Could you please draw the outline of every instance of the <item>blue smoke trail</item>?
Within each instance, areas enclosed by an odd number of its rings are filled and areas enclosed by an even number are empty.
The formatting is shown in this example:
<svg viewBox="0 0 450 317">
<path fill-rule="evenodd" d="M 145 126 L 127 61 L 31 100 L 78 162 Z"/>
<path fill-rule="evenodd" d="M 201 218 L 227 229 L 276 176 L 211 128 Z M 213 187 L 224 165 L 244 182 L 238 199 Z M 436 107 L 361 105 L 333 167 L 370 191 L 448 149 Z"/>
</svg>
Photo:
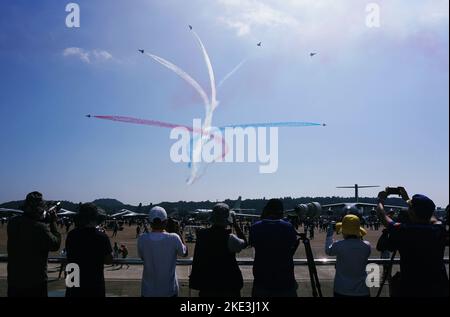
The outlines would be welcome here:
<svg viewBox="0 0 450 317">
<path fill-rule="evenodd" d="M 298 127 L 319 126 L 323 126 L 325 125 L 320 123 L 304 122 L 274 122 L 270 123 L 257 123 L 239 124 L 235 124 L 223 126 L 218 129 L 222 130 L 226 128 L 236 128 L 241 127 L 239 128 L 256 127 Z"/>
</svg>

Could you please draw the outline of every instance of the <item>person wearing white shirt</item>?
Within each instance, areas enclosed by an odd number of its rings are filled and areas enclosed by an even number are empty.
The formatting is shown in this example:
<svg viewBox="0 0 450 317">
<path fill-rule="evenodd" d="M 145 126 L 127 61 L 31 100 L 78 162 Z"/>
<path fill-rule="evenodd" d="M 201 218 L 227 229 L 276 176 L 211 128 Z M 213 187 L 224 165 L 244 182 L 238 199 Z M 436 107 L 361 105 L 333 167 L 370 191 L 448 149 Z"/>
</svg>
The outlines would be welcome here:
<svg viewBox="0 0 450 317">
<path fill-rule="evenodd" d="M 176 272 L 176 264 L 177 256 L 187 256 L 187 248 L 182 241 L 179 234 L 166 232 L 165 230 L 168 220 L 166 211 L 162 207 L 156 206 L 151 209 L 149 213 L 149 219 L 151 227 L 151 232 L 142 234 L 138 240 L 138 253 L 144 262 L 144 267 L 141 288 L 141 297 L 174 297 L 178 296 L 179 288 Z"/>
<path fill-rule="evenodd" d="M 366 283 L 367 274 L 366 269 L 367 262 L 371 252 L 371 247 L 369 242 L 361 239 L 366 234 L 366 230 L 360 227 L 360 221 L 358 216 L 349 214 L 345 216 L 342 223 L 336 223 L 336 232 L 342 231 L 344 240 L 333 241 L 333 234 L 334 230 L 332 225 L 328 228 L 325 246 L 325 251 L 328 256 L 336 256 L 336 271 L 334 283 L 334 293 L 335 297 L 367 297 L 371 295 Z"/>
</svg>

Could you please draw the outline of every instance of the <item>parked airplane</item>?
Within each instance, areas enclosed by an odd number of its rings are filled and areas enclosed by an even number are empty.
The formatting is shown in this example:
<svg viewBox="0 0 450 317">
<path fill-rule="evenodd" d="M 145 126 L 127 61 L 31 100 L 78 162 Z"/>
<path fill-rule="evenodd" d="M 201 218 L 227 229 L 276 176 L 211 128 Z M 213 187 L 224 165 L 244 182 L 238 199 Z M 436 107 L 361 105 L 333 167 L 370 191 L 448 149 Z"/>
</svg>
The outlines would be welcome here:
<svg viewBox="0 0 450 317">
<path fill-rule="evenodd" d="M 241 208 L 241 202 L 242 198 L 240 195 L 235 203 L 235 205 L 229 210 L 232 212 L 238 217 L 243 218 L 260 218 L 260 214 L 257 213 L 256 209 L 245 209 Z M 212 209 L 197 209 L 192 212 L 191 211 L 191 216 L 198 217 L 206 216 L 210 214 L 212 211 Z"/>
<path fill-rule="evenodd" d="M 0 216 L 3 217 L 8 217 L 21 214 L 24 212 L 21 210 L 5 208 L 0 208 Z"/>
<path fill-rule="evenodd" d="M 127 219 L 136 218 L 144 218 L 148 217 L 148 214 L 144 213 L 138 213 L 125 209 L 121 209 L 119 212 L 114 214 L 109 217 L 112 218 L 123 218 Z"/>
<path fill-rule="evenodd" d="M 338 212 L 345 214 L 349 212 L 358 210 L 361 215 L 363 215 L 365 209 L 370 208 L 373 215 L 376 211 L 377 204 L 369 203 L 365 203 L 359 202 L 359 188 L 368 188 L 381 187 L 377 185 L 365 185 L 361 186 L 357 184 L 353 186 L 339 186 L 335 188 L 354 188 L 355 192 L 355 202 L 344 202 L 322 205 L 323 209 L 328 209 L 328 213 L 331 214 Z M 389 208 L 394 211 L 398 211 L 403 209 L 407 209 L 406 204 L 405 206 L 395 205 L 385 205 L 385 208 Z"/>
</svg>

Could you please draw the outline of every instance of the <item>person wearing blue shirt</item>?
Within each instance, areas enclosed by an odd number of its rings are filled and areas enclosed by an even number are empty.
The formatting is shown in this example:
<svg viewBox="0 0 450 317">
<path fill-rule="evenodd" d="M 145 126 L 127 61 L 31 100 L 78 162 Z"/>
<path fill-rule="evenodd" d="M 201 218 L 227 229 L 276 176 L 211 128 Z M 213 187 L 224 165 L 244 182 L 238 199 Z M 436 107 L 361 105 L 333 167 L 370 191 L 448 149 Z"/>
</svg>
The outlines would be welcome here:
<svg viewBox="0 0 450 317">
<path fill-rule="evenodd" d="M 254 280 L 252 292 L 252 297 L 296 297 L 297 284 L 294 273 L 294 264 L 293 257 L 299 243 L 298 235 L 292 224 L 286 221 L 282 220 L 284 208 L 280 199 L 271 199 L 265 207 L 261 216 L 262 219 L 251 226 L 249 238 L 249 244 L 254 248 L 255 252 L 253 270 Z"/>
<path fill-rule="evenodd" d="M 449 297 L 449 281 L 443 258 L 445 249 L 449 242 L 448 237 L 448 233 L 443 225 L 434 218 L 433 214 L 436 207 L 432 200 L 424 195 L 416 194 L 410 200 L 404 188 L 399 187 L 401 196 L 408 204 L 408 210 L 402 214 L 401 222 L 394 222 L 390 217 L 386 215 L 384 208 L 384 202 L 390 191 L 383 191 L 378 194 L 379 201 L 377 210 L 381 221 L 388 230 L 389 236 L 386 243 L 386 248 L 391 251 L 399 250 L 400 255 L 400 276 L 398 289 L 395 293 L 399 296 L 404 297 Z"/>
</svg>

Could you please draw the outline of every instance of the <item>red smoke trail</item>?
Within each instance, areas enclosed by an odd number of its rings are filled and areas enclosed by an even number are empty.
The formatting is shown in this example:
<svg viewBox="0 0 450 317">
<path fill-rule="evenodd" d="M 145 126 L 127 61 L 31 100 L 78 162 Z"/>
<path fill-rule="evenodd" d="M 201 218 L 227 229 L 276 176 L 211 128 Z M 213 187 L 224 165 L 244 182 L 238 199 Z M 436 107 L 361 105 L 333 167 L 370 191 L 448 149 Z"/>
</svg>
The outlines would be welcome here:
<svg viewBox="0 0 450 317">
<path fill-rule="evenodd" d="M 142 119 L 130 117 L 120 116 L 107 116 L 93 115 L 92 117 L 99 119 L 114 121 L 119 122 L 136 124 L 143 125 L 158 127 L 169 128 L 171 129 L 180 127 L 185 128 L 190 132 L 194 132 L 200 134 L 208 134 L 201 129 L 195 129 L 195 130 L 191 127 L 184 125 L 174 124 L 166 122 L 155 120 Z M 210 138 L 212 136 L 216 142 L 220 142 L 222 145 L 224 150 L 221 156 L 222 160 L 228 152 L 228 147 L 223 138 L 214 134 L 209 134 Z"/>
<path fill-rule="evenodd" d="M 130 117 L 118 116 L 99 116 L 96 115 L 91 117 L 101 119 L 115 121 L 120 122 L 137 124 L 144 125 L 159 127 L 170 128 L 182 127 L 187 129 L 191 132 L 193 132 L 193 128 L 183 125 L 174 124 L 155 120 L 151 120 L 135 118 Z"/>
</svg>

